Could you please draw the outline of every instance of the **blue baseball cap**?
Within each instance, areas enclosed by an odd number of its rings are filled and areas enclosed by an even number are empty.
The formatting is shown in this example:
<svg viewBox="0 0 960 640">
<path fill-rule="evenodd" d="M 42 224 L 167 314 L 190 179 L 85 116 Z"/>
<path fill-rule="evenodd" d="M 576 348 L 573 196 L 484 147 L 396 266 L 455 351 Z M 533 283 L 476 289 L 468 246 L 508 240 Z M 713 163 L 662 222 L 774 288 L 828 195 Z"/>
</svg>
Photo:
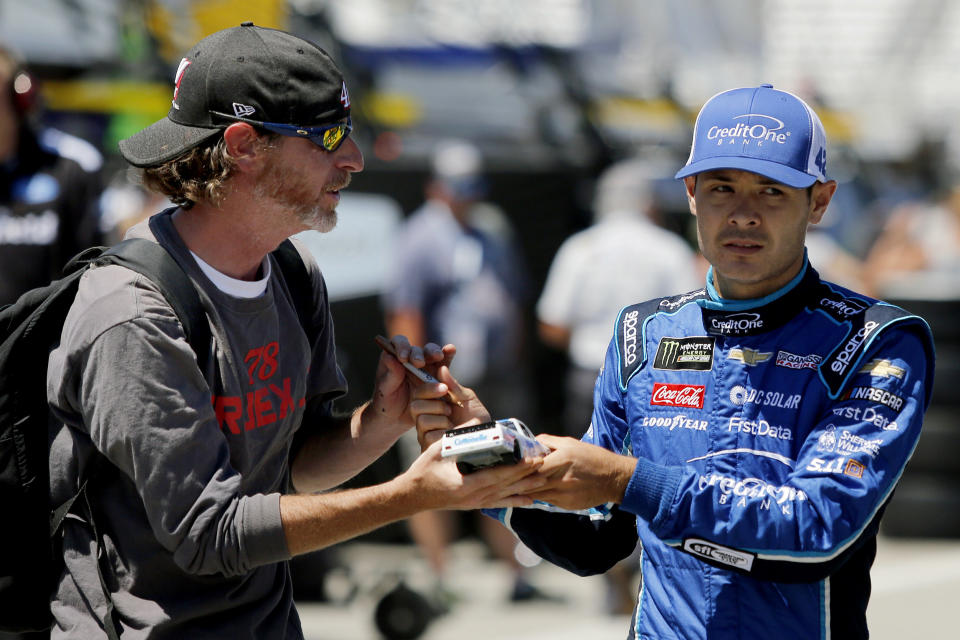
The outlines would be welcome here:
<svg viewBox="0 0 960 640">
<path fill-rule="evenodd" d="M 818 116 L 805 102 L 793 94 L 775 89 L 769 83 L 758 87 L 738 88 L 717 94 L 706 102 L 697 117 L 690 154 L 687 163 L 676 175 L 677 179 L 707 171 L 721 169 L 737 169 L 753 172 L 794 188 L 807 188 L 817 181 L 826 182 L 826 136 Z"/>
</svg>

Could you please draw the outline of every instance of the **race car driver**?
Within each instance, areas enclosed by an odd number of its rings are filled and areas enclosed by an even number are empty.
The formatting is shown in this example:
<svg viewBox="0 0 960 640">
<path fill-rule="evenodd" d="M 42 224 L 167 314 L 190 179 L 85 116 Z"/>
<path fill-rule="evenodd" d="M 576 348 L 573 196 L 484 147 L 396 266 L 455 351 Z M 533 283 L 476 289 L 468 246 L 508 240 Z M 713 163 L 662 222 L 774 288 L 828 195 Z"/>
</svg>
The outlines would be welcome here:
<svg viewBox="0 0 960 640">
<path fill-rule="evenodd" d="M 489 510 L 542 557 L 581 575 L 603 572 L 642 542 L 642 584 L 630 631 L 630 638 L 751 639 L 867 638 L 866 611 L 879 520 L 917 442 L 932 383 L 933 345 L 927 323 L 903 310 L 821 280 L 804 250 L 806 228 L 822 219 L 838 184 L 826 175 L 826 137 L 818 116 L 797 96 L 765 86 L 728 90 L 709 99 L 698 116 L 689 161 L 677 174 L 685 186 L 691 212 L 696 218 L 700 249 L 711 264 L 704 289 L 627 306 L 620 313 L 596 387 L 592 423 L 582 439 L 540 436 L 552 448 L 539 471 L 551 479 L 531 497 L 573 510 L 612 502 L 607 520 L 527 509 Z M 440 379 L 456 384 L 443 370 Z"/>
</svg>

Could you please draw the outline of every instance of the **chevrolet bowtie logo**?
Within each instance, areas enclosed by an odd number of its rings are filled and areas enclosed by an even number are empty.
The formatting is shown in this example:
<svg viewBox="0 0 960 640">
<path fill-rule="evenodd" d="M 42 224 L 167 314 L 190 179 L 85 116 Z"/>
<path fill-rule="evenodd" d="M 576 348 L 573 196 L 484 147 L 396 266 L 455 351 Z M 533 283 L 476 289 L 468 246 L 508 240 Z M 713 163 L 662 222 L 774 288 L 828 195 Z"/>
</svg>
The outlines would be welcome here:
<svg viewBox="0 0 960 640">
<path fill-rule="evenodd" d="M 773 352 L 760 352 L 756 350 L 748 348 L 732 348 L 727 358 L 740 361 L 749 366 L 754 366 L 760 362 L 764 362 L 771 358 Z"/>
<path fill-rule="evenodd" d="M 873 376 L 880 377 L 894 377 L 902 379 L 905 372 L 904 368 L 893 365 L 891 361 L 886 359 L 874 359 L 862 367 L 858 373 L 868 373 Z"/>
</svg>

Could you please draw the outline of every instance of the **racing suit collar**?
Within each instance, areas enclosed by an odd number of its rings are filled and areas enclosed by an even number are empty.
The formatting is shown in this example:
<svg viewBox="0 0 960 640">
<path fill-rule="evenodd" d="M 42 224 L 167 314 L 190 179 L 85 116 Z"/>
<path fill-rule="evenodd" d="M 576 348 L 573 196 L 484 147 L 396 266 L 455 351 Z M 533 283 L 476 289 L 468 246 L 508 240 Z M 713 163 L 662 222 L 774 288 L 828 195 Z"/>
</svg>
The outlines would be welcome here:
<svg viewBox="0 0 960 640">
<path fill-rule="evenodd" d="M 705 330 L 710 335 L 720 335 L 741 336 L 762 333 L 782 326 L 808 304 L 810 292 L 816 288 L 819 282 L 819 276 L 810 264 L 805 250 L 803 265 L 799 273 L 782 288 L 764 297 L 745 300 L 733 300 L 720 298 L 713 284 L 713 271 L 712 266 L 707 275 L 707 297 L 696 300 L 702 311 Z"/>
</svg>

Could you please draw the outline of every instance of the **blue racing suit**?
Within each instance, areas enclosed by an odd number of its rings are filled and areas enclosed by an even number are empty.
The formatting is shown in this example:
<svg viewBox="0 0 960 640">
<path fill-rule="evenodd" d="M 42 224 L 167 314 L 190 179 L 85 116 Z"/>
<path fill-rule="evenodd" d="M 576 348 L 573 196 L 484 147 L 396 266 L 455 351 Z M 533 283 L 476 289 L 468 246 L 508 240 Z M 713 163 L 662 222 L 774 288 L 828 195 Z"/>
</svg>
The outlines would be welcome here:
<svg viewBox="0 0 960 640">
<path fill-rule="evenodd" d="M 642 543 L 642 585 L 629 637 L 655 639 L 867 639 L 865 615 L 880 516 L 917 443 L 932 384 L 933 346 L 928 325 L 916 315 L 825 282 L 806 261 L 799 275 L 780 290 L 759 300 L 723 300 L 711 286 L 685 295 L 645 302 L 622 309 L 595 391 L 593 420 L 583 440 L 639 459 L 621 504 L 614 506 L 606 519 L 528 509 L 489 510 L 541 556 L 580 575 L 602 573 Z"/>
</svg>

